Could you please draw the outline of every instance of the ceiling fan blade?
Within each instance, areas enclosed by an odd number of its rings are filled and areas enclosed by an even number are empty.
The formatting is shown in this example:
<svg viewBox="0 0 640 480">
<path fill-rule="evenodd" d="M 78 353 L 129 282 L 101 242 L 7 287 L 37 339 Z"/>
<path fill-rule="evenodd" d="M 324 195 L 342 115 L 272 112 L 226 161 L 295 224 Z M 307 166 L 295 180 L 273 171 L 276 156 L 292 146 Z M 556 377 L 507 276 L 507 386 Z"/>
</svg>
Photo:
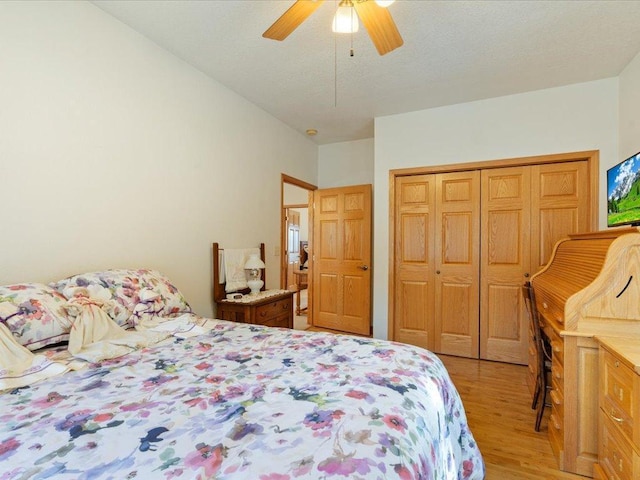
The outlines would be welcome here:
<svg viewBox="0 0 640 480">
<path fill-rule="evenodd" d="M 379 54 L 384 55 L 403 45 L 403 40 L 390 14 L 387 9 L 379 6 L 372 0 L 366 0 L 362 1 L 354 1 L 353 3 L 359 18 L 362 22 L 366 29 Z"/>
<path fill-rule="evenodd" d="M 282 41 L 288 36 L 302 23 L 322 4 L 324 0 L 297 0 L 275 23 L 264 32 L 262 36 L 266 38 Z"/>
</svg>

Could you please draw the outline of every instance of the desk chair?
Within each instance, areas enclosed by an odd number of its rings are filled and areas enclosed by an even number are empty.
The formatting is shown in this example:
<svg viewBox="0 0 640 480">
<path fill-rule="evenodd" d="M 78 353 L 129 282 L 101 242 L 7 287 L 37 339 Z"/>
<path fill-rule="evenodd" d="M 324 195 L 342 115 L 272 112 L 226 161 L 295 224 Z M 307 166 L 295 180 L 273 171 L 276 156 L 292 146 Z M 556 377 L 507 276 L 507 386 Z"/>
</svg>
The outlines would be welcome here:
<svg viewBox="0 0 640 480">
<path fill-rule="evenodd" d="M 540 425 L 547 399 L 547 391 L 551 389 L 549 380 L 551 369 L 551 349 L 549 348 L 548 341 L 541 328 L 535 298 L 535 293 L 531 283 L 527 281 L 523 287 L 523 295 L 525 300 L 525 304 L 529 313 L 531 332 L 535 345 L 537 374 L 531 409 L 537 409 L 537 413 L 535 425 L 535 431 L 540 431 Z"/>
</svg>

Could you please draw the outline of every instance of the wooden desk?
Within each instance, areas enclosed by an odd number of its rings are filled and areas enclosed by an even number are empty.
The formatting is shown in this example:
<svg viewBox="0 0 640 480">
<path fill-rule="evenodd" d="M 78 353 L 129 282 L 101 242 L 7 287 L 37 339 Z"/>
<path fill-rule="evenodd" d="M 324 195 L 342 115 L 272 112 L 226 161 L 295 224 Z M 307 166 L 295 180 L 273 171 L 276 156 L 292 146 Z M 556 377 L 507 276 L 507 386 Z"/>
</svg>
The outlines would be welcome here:
<svg viewBox="0 0 640 480">
<path fill-rule="evenodd" d="M 552 372 L 551 411 L 548 428 L 550 443 L 561 470 L 591 477 L 594 473 L 594 462 L 598 462 L 599 372 L 599 354 L 597 336 L 620 336 L 640 340 L 640 310 L 637 303 L 640 296 L 640 259 L 640 228 L 623 228 L 580 234 L 573 234 L 557 243 L 549 263 L 530 279 L 536 294 L 536 301 L 541 320 L 552 347 Z"/>
<path fill-rule="evenodd" d="M 286 328 L 293 328 L 293 307 L 292 297 L 294 292 L 285 290 L 279 291 L 276 295 L 267 290 L 258 294 L 253 300 L 251 295 L 246 295 L 242 301 L 222 300 L 216 302 L 217 308 L 216 318 L 244 323 Z"/>
<path fill-rule="evenodd" d="M 307 308 L 300 309 L 300 291 L 308 288 L 308 275 L 307 270 L 297 270 L 297 269 L 293 271 L 295 277 L 297 290 L 296 301 L 296 315 L 306 312 Z"/>
</svg>

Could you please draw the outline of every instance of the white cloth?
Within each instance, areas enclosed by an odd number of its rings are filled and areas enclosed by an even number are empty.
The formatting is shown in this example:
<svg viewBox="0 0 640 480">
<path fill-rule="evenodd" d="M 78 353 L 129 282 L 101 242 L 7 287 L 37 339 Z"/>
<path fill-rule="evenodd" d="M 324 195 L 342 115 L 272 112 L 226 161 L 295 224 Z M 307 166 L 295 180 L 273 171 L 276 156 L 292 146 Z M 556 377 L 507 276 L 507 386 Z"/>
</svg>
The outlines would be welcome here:
<svg viewBox="0 0 640 480">
<path fill-rule="evenodd" d="M 238 291 L 248 287 L 244 266 L 251 253 L 257 253 L 260 257 L 260 249 L 256 248 L 249 249 L 224 249 L 224 267 L 226 284 L 225 289 L 227 293 Z"/>
<path fill-rule="evenodd" d="M 18 343 L 9 330 L 3 323 L 0 323 L 0 391 L 13 389 L 30 385 L 38 381 L 46 379 L 64 373 L 69 370 L 69 367 L 59 363 L 51 361 L 42 355 L 35 355 L 26 348 Z"/>
<path fill-rule="evenodd" d="M 81 296 L 77 296 L 69 300 L 67 307 L 67 311 L 75 316 L 71 326 L 68 350 L 76 358 L 91 362 L 96 362 L 121 356 L 136 350 L 157 343 L 171 335 L 166 332 L 142 331 L 126 331 L 116 324 L 107 314 L 103 308 L 103 302 L 99 300 Z"/>
<path fill-rule="evenodd" d="M 191 337 L 201 335 L 209 331 L 207 328 L 197 325 L 191 321 L 191 316 L 188 314 L 184 314 L 178 317 L 169 319 L 165 318 L 161 318 L 162 322 L 153 327 L 152 330 L 156 332 L 167 332 L 176 337 L 183 338 Z"/>
</svg>

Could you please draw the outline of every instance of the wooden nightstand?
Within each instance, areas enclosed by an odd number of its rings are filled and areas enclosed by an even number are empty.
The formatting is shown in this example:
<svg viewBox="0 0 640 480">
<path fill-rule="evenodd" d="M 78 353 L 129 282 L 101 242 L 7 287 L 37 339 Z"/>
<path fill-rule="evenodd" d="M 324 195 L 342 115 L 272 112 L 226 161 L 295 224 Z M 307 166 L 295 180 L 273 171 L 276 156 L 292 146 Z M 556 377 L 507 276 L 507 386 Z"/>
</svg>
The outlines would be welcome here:
<svg viewBox="0 0 640 480">
<path fill-rule="evenodd" d="M 216 318 L 243 323 L 262 325 L 274 327 L 293 328 L 293 292 L 285 290 L 270 291 L 268 290 L 259 293 L 255 298 L 250 295 L 246 295 L 240 300 L 221 300 L 216 302 L 217 308 Z"/>
</svg>

